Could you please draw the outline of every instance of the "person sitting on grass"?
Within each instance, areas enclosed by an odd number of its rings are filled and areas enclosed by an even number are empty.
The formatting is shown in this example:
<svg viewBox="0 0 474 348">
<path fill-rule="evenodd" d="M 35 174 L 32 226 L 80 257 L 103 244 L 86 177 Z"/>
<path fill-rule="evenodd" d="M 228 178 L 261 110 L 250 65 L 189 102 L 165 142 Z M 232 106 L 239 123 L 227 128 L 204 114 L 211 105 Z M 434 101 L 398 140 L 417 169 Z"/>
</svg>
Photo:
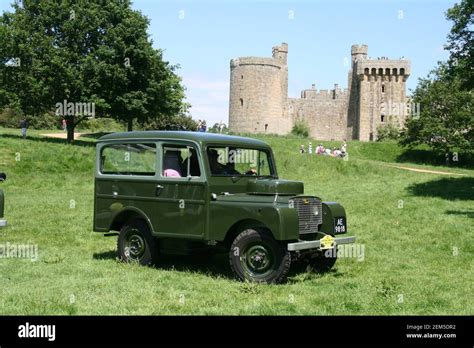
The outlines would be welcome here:
<svg viewBox="0 0 474 348">
<path fill-rule="evenodd" d="M 323 145 L 321 144 L 319 144 L 316 149 L 316 154 L 320 155 L 324 154 L 325 150 Z"/>
</svg>

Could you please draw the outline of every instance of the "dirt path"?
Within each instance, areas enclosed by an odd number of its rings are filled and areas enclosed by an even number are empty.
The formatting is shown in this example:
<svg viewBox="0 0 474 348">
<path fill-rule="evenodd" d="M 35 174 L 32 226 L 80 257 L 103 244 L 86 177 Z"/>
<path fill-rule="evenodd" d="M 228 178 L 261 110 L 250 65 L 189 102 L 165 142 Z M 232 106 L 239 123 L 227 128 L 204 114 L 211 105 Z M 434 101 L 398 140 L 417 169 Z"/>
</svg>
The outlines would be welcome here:
<svg viewBox="0 0 474 348">
<path fill-rule="evenodd" d="M 427 173 L 445 175 L 452 175 L 463 176 L 467 176 L 467 174 L 459 173 L 455 173 L 440 171 L 429 170 L 423 169 L 414 168 L 402 166 L 391 165 L 387 165 L 387 166 L 400 169 L 412 171 L 417 172 Z"/>
<path fill-rule="evenodd" d="M 39 134 L 42 136 L 54 138 L 65 139 L 67 139 L 67 133 L 65 132 L 63 133 L 55 133 Z M 74 139 L 76 139 L 80 137 L 83 133 L 74 133 Z"/>
</svg>

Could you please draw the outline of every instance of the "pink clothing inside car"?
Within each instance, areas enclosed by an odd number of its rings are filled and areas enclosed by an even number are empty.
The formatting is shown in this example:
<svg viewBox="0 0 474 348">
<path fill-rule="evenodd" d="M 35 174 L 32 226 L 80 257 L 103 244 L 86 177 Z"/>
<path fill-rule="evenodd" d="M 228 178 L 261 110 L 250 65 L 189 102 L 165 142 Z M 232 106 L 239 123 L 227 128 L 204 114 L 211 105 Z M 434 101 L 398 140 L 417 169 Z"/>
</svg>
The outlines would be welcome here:
<svg viewBox="0 0 474 348">
<path fill-rule="evenodd" d="M 176 170 L 172 169 L 168 169 L 164 170 L 164 176 L 167 177 L 181 177 L 181 176 Z"/>
</svg>

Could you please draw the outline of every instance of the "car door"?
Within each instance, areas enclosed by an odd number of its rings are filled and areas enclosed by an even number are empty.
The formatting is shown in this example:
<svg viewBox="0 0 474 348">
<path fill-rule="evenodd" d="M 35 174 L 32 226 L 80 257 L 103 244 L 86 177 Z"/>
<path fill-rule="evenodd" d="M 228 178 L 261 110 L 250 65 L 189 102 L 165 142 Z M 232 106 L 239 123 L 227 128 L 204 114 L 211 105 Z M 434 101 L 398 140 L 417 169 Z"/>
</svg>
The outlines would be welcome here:
<svg viewBox="0 0 474 348">
<path fill-rule="evenodd" d="M 197 144 L 189 142 L 173 141 L 162 141 L 160 147 L 161 161 L 159 167 L 159 174 L 157 178 L 155 191 L 156 199 L 157 233 L 162 236 L 202 239 L 205 234 L 207 223 L 207 187 L 201 159 Z"/>
<path fill-rule="evenodd" d="M 95 187 L 94 231 L 108 230 L 110 224 L 116 215 L 125 210 L 130 210 L 138 212 L 150 221 L 153 226 L 157 224 L 155 210 L 155 193 L 157 170 L 159 161 L 158 156 L 158 147 L 156 142 L 148 140 L 144 141 L 119 141 L 98 145 L 98 168 L 96 176 Z"/>
</svg>

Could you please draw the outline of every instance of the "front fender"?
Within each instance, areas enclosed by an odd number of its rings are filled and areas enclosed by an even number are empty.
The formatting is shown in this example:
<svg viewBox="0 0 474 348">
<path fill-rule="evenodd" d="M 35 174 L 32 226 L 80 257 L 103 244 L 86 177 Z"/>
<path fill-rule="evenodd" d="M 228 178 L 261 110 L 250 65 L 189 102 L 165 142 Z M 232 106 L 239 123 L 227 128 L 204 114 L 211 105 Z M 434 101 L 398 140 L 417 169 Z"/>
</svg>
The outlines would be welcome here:
<svg viewBox="0 0 474 348">
<path fill-rule="evenodd" d="M 293 240 L 298 238 L 298 218 L 296 210 L 290 208 L 268 203 L 267 204 L 247 202 L 213 201 L 210 206 L 210 222 L 208 239 L 212 240 L 223 241 L 228 231 L 236 224 L 242 221 L 247 220 L 255 221 L 258 225 L 267 227 L 272 233 L 276 240 Z"/>
<path fill-rule="evenodd" d="M 322 204 L 323 222 L 320 231 L 330 235 L 347 233 L 347 222 L 345 210 L 339 203 L 333 202 L 323 202 Z M 344 224 L 345 228 L 343 229 L 340 228 L 336 229 L 336 224 L 338 221 L 338 219 L 343 219 Z"/>
</svg>

